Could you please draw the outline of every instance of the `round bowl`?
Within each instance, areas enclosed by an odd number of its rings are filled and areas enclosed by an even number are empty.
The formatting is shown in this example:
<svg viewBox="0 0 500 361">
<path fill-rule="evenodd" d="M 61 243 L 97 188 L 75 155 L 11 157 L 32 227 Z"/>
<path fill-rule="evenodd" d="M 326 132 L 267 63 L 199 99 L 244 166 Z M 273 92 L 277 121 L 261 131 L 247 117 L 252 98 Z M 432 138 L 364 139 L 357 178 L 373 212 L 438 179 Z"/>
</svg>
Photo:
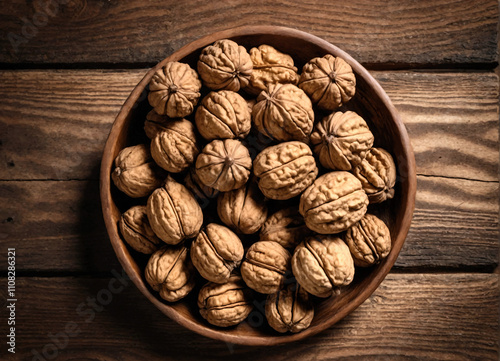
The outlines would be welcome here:
<svg viewBox="0 0 500 361">
<path fill-rule="evenodd" d="M 194 41 L 178 50 L 152 68 L 132 91 L 115 120 L 106 143 L 102 159 L 100 179 L 100 193 L 105 224 L 113 247 L 120 262 L 135 285 L 163 313 L 186 328 L 208 337 L 232 343 L 252 345 L 273 345 L 300 340 L 329 328 L 354 310 L 369 297 L 380 284 L 396 261 L 409 229 L 414 208 L 416 188 L 416 176 L 414 156 L 406 130 L 398 114 L 384 90 L 365 68 L 345 52 L 324 40 L 304 32 L 288 28 L 272 26 L 245 26 L 215 33 Z M 357 78 L 356 94 L 347 105 L 366 120 L 375 136 L 375 145 L 387 149 L 394 157 L 397 167 L 397 179 L 394 198 L 377 206 L 377 213 L 388 224 L 392 238 L 392 250 L 386 259 L 376 266 L 368 269 L 356 269 L 354 281 L 337 295 L 317 302 L 313 321 L 309 328 L 297 334 L 280 334 L 271 329 L 265 321 L 258 322 L 259 316 L 232 328 L 221 328 L 210 325 L 198 314 L 195 295 L 175 303 L 164 302 L 144 281 L 143 271 L 148 258 L 130 249 L 120 237 L 117 225 L 121 213 L 134 204 L 111 184 L 111 173 L 115 156 L 125 147 L 146 141 L 142 129 L 147 112 L 151 109 L 147 101 L 147 86 L 155 71 L 171 60 L 189 63 L 195 70 L 201 49 L 217 40 L 230 38 L 248 49 L 263 44 L 268 44 L 293 57 L 299 72 L 308 60 L 329 53 L 342 58 L 350 64 Z"/>
</svg>

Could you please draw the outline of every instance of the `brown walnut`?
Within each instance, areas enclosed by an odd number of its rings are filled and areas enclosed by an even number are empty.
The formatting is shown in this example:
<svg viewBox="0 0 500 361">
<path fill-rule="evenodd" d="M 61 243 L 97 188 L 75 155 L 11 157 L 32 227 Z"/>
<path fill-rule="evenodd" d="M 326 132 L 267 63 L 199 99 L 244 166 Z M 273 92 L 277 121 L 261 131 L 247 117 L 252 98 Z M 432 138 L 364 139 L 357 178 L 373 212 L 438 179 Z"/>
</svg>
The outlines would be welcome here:
<svg viewBox="0 0 500 361">
<path fill-rule="evenodd" d="M 192 193 L 198 201 L 203 201 L 204 203 L 208 200 L 215 198 L 219 193 L 219 191 L 211 187 L 204 185 L 198 177 L 194 168 L 191 168 L 184 179 L 184 184 Z"/>
<path fill-rule="evenodd" d="M 195 237 L 198 233 L 201 227 L 203 220 L 203 214 L 201 208 L 189 190 L 184 186 L 168 176 L 163 185 L 152 193 L 147 202 L 147 215 L 151 226 L 156 235 L 167 244 L 177 244 L 186 239 Z"/>
<path fill-rule="evenodd" d="M 146 210 L 146 206 L 139 205 L 132 207 L 122 214 L 119 223 L 120 232 L 127 243 L 136 251 L 146 254 L 150 254 L 156 251 L 163 243 L 155 234 L 152 229 L 147 218 Z"/>
<path fill-rule="evenodd" d="M 303 239 L 311 233 L 305 224 L 304 219 L 300 214 L 297 207 L 287 207 L 279 210 L 269 217 L 262 226 L 260 232 L 260 241 L 273 241 L 279 243 L 285 248 L 293 248 L 303 241 Z"/>
<path fill-rule="evenodd" d="M 258 184 L 260 189 L 265 196 L 271 199 L 280 200 L 284 200 L 292 198 L 298 195 L 305 189 L 313 183 L 318 173 L 318 169 L 315 160 L 309 147 L 304 143 L 297 141 L 291 141 L 268 147 L 258 154 L 253 163 L 254 172 L 255 176 L 259 177 Z"/>
<path fill-rule="evenodd" d="M 242 243 L 238 236 L 227 227 L 213 223 L 209 223 L 200 233 L 192 244 L 190 250 L 192 262 L 202 277 L 209 281 L 216 283 L 224 283 L 228 281 L 232 271 L 239 266 L 244 255 L 244 251 Z"/>
<path fill-rule="evenodd" d="M 362 218 L 367 210 L 368 203 L 368 198 L 361 185 L 360 181 L 350 173 L 343 171 L 335 171 L 326 174 L 320 177 L 301 195 L 299 207 L 299 211 L 304 218 L 307 226 L 312 230 L 318 233 L 325 234 L 338 233 L 347 229 Z"/>
<path fill-rule="evenodd" d="M 219 90 L 223 89 L 237 92 L 248 85 L 252 73 L 253 65 L 249 55 L 244 47 L 231 40 L 225 39 L 218 41 L 202 50 L 197 66 L 198 72 L 203 81 L 204 85 L 213 90 Z"/>
<path fill-rule="evenodd" d="M 322 109 L 331 111 L 340 107 L 349 101 L 355 95 L 356 82 L 356 78 L 350 65 L 345 62 L 342 58 L 328 54 L 323 57 L 314 58 L 304 65 L 299 81 L 299 87 L 305 91 L 311 99 L 313 103 Z"/>
<path fill-rule="evenodd" d="M 292 260 L 292 271 L 298 282 L 306 291 L 316 296 L 325 298 L 330 296 L 337 287 L 348 285 L 354 279 L 354 262 L 348 247 L 341 238 L 336 237 L 333 235 L 318 235 L 307 239 L 296 248 Z"/>
<path fill-rule="evenodd" d="M 166 177 L 166 173 L 154 162 L 149 149 L 146 145 L 141 144 L 135 146 L 127 147 L 120 151 L 114 162 L 115 168 L 111 176 L 114 183 L 120 190 L 129 196 L 135 198 L 143 197 L 147 196 L 160 186 Z"/>
<path fill-rule="evenodd" d="M 172 119 L 164 115 L 160 115 L 153 109 L 147 114 L 144 126 L 144 130 L 146 135 L 149 139 L 154 139 L 157 133 L 165 129 L 165 125 Z"/>
<path fill-rule="evenodd" d="M 186 116 L 192 113 L 196 104 L 197 104 L 200 96 L 201 83 L 196 72 L 188 64 L 177 62 L 169 62 L 155 72 L 149 84 L 149 91 L 148 99 L 150 104 L 158 114 L 167 116 L 173 118 Z"/>
</svg>

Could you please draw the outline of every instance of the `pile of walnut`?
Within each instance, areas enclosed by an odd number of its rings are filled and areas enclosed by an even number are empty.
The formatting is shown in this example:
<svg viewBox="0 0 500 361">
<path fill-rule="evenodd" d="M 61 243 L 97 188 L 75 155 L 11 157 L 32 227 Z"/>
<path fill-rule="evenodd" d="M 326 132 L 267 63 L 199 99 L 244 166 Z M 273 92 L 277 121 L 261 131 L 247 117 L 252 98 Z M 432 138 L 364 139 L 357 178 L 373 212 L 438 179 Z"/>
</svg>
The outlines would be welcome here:
<svg viewBox="0 0 500 361">
<path fill-rule="evenodd" d="M 383 221 L 367 212 L 367 206 L 393 197 L 396 172 L 394 161 L 387 151 L 373 147 L 374 137 L 364 119 L 354 112 L 338 110 L 355 95 L 356 80 L 351 67 L 341 58 L 328 55 L 310 60 L 299 75 L 291 57 L 265 44 L 248 51 L 231 40 L 220 40 L 202 50 L 196 71 L 187 64 L 171 61 L 155 73 L 150 83 L 148 100 L 153 109 L 147 116 L 144 129 L 151 142 L 125 148 L 118 155 L 112 177 L 116 186 L 130 197 L 147 197 L 147 204 L 134 206 L 123 214 L 119 226 L 122 236 L 134 250 L 151 255 L 145 270 L 145 280 L 165 301 L 174 302 L 186 296 L 201 278 L 209 281 L 198 290 L 199 313 L 211 324 L 223 327 L 237 325 L 252 312 L 254 291 L 267 295 L 265 314 L 270 326 L 280 332 L 298 332 L 310 326 L 314 312 L 311 295 L 326 298 L 352 282 L 356 267 L 371 267 L 387 256 L 391 248 L 390 232 Z M 216 202 L 216 211 L 204 213 L 211 201 Z M 268 217 L 268 208 L 276 211 Z M 317 114 L 324 114 L 315 122 Z"/>
</svg>

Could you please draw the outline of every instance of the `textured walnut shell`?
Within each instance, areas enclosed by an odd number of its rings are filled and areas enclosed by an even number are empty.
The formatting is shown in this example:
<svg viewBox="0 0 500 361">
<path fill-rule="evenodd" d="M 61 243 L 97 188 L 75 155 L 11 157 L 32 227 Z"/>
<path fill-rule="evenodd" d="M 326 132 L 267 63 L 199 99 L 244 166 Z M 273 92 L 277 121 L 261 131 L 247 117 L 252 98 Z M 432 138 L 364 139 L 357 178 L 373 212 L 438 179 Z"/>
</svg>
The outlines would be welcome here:
<svg viewBox="0 0 500 361">
<path fill-rule="evenodd" d="M 147 215 L 151 226 L 156 235 L 167 244 L 176 244 L 185 239 L 196 237 L 201 227 L 203 220 L 203 214 L 199 205 L 196 200 L 186 187 L 179 183 L 169 176 L 168 176 L 163 185 L 152 193 L 147 202 Z"/>
<path fill-rule="evenodd" d="M 260 232 L 260 241 L 273 241 L 279 243 L 285 248 L 293 248 L 303 241 L 311 232 L 305 224 L 304 218 L 299 213 L 298 207 L 287 207 L 289 208 L 284 208 L 276 212 L 268 218 L 262 226 Z"/>
<path fill-rule="evenodd" d="M 122 149 L 115 160 L 115 168 L 111 176 L 114 183 L 120 190 L 129 196 L 135 198 L 144 197 L 150 194 L 161 185 L 167 174 L 154 162 L 149 149 L 146 145 L 141 144 Z"/>
<path fill-rule="evenodd" d="M 263 241 L 258 241 L 250 246 L 246 254 L 245 259 L 241 265 L 241 274 L 247 286 L 258 292 L 265 294 L 269 294 L 277 292 L 284 283 L 286 278 L 290 276 L 290 264 L 291 256 L 289 252 L 279 244 L 275 242 Z"/>
<path fill-rule="evenodd" d="M 343 171 L 335 171 L 326 174 L 320 177 L 301 195 L 299 207 L 300 214 L 304 217 L 307 227 L 318 233 L 325 234 L 338 233 L 347 229 L 362 218 L 366 212 L 369 201 L 367 196 L 363 189 L 359 180 L 350 173 Z"/>
<path fill-rule="evenodd" d="M 139 205 L 132 207 L 122 214 L 119 223 L 120 232 L 127 243 L 136 251 L 146 254 L 150 254 L 156 251 L 163 243 L 154 233 L 149 223 L 146 212 L 146 206 Z"/>
<path fill-rule="evenodd" d="M 206 185 L 220 191 L 224 192 L 239 188 L 245 184 L 249 178 L 252 163 L 248 149 L 239 140 L 229 139 L 223 140 L 215 140 L 206 145 L 196 160 L 196 172 L 200 180 Z"/>
<path fill-rule="evenodd" d="M 363 187 L 368 196 L 370 203 L 379 203 L 394 197 L 394 187 L 396 179 L 396 167 L 393 159 L 390 153 L 380 148 L 372 148 L 367 153 L 365 158 L 358 166 L 353 169 L 353 174 L 360 180 Z"/>
<path fill-rule="evenodd" d="M 350 65 L 341 58 L 328 54 L 323 57 L 318 57 L 311 60 L 303 67 L 299 82 L 299 87 L 304 90 L 311 99 L 314 104 L 325 110 L 335 110 L 349 101 L 355 95 L 356 80 L 355 76 Z"/>
<path fill-rule="evenodd" d="M 150 258 L 146 266 L 145 273 L 145 279 L 152 288 L 159 293 L 162 298 L 170 302 L 175 302 L 186 296 L 195 286 L 195 271 L 190 260 L 187 248 L 183 246 L 164 246 L 155 252 Z"/>
<path fill-rule="evenodd" d="M 161 131 L 165 129 L 165 125 L 172 119 L 164 115 L 158 115 L 154 109 L 147 114 L 144 126 L 144 130 L 148 138 L 151 139 L 155 138 L 156 134 Z"/>
<path fill-rule="evenodd" d="M 316 296 L 325 298 L 330 296 L 335 288 L 347 285 L 352 282 L 354 275 L 354 262 L 348 247 L 343 240 L 332 235 L 322 235 L 308 238 L 296 248 L 292 259 L 292 271 L 298 282 L 306 291 Z"/>
<path fill-rule="evenodd" d="M 219 193 L 219 191 L 211 187 L 204 185 L 198 177 L 194 168 L 190 168 L 190 170 L 184 179 L 184 184 L 192 193 L 198 201 L 205 201 L 215 198 Z"/>
<path fill-rule="evenodd" d="M 224 283 L 228 281 L 233 269 L 239 266 L 244 255 L 244 251 L 242 243 L 238 236 L 227 227 L 213 223 L 210 223 L 200 232 L 191 246 L 190 252 L 192 262 L 202 277 L 209 281 L 216 283 Z"/>
<path fill-rule="evenodd" d="M 217 92 L 212 92 L 205 96 L 196 111 L 195 118 L 197 128 L 201 135 L 207 140 L 222 139 L 245 138 L 251 130 L 251 114 L 248 109 L 248 105 L 244 98 L 236 92 L 226 90 L 222 90 Z"/>
<path fill-rule="evenodd" d="M 248 181 L 244 186 L 237 189 L 219 194 L 217 205 L 217 211 L 220 218 L 227 226 L 240 233 L 247 234 L 252 234 L 258 231 L 267 218 L 267 205 L 264 201 L 264 197 L 261 193 L 256 183 L 252 181 Z"/>
<path fill-rule="evenodd" d="M 164 169 L 172 173 L 177 173 L 183 171 L 193 164 L 199 152 L 196 137 L 194 124 L 186 119 L 177 119 L 170 121 L 164 125 L 164 129 L 158 132 L 155 137 L 151 142 L 151 154 L 156 163 Z"/>
<path fill-rule="evenodd" d="M 258 184 L 261 191 L 266 197 L 277 200 L 284 200 L 292 198 L 298 195 L 305 189 L 313 183 L 318 173 L 318 169 L 310 148 L 304 143 L 296 141 L 282 143 L 267 148 L 258 154 L 253 163 L 254 172 L 255 176 L 259 177 Z"/>
<path fill-rule="evenodd" d="M 383 221 L 374 215 L 370 214 L 366 214 L 359 222 L 355 224 L 346 231 L 344 238 L 352 254 L 356 266 L 364 267 L 368 267 L 378 263 L 388 255 L 391 249 L 391 238 L 389 229 Z"/>
<path fill-rule="evenodd" d="M 227 327 L 236 325 L 245 320 L 253 309 L 253 301 L 251 292 L 244 284 L 240 276 L 236 275 L 232 275 L 226 284 L 208 283 L 202 287 L 198 295 L 198 305 L 201 316 L 213 325 L 221 327 Z"/>
<path fill-rule="evenodd" d="M 155 72 L 149 84 L 149 91 L 148 99 L 150 104 L 158 114 L 165 115 L 172 118 L 187 116 L 192 113 L 200 97 L 201 83 L 196 72 L 188 64 L 176 62 L 169 62 Z"/>
<path fill-rule="evenodd" d="M 290 283 L 278 292 L 270 295 L 267 298 L 265 309 L 266 318 L 270 326 L 277 331 L 282 333 L 289 332 L 296 333 L 308 328 L 314 316 L 314 308 L 307 292 L 301 287 L 295 283 Z"/>
<path fill-rule="evenodd" d="M 296 85 L 299 79 L 297 72 L 297 68 L 294 65 L 293 58 L 289 55 L 282 53 L 271 46 L 263 44 L 256 48 L 252 48 L 249 53 L 253 64 L 253 70 L 247 90 L 252 93 L 257 95 L 261 91 L 267 89 L 268 85 L 279 83 L 284 84 L 288 83 Z"/>
<path fill-rule="evenodd" d="M 270 84 L 268 88 L 260 93 L 255 104 L 252 109 L 252 118 L 257 129 L 262 133 L 275 140 L 282 141 L 298 140 L 303 141 L 307 140 L 313 128 L 314 118 L 314 114 L 311 101 L 305 93 L 299 88 L 292 84 Z"/>
<path fill-rule="evenodd" d="M 374 137 L 364 119 L 354 112 L 350 111 L 343 112 L 335 112 L 324 118 L 316 124 L 315 128 L 311 135 L 310 139 L 313 146 L 315 154 L 318 155 L 320 163 L 326 168 L 336 170 L 350 170 L 357 165 L 361 163 L 372 146 L 373 145 Z"/>
<path fill-rule="evenodd" d="M 248 85 L 253 67 L 252 61 L 248 53 L 244 47 L 231 40 L 225 39 L 218 41 L 202 50 L 197 66 L 198 72 L 203 81 L 204 85 L 213 90 L 219 90 L 223 89 L 237 92 Z"/>
</svg>

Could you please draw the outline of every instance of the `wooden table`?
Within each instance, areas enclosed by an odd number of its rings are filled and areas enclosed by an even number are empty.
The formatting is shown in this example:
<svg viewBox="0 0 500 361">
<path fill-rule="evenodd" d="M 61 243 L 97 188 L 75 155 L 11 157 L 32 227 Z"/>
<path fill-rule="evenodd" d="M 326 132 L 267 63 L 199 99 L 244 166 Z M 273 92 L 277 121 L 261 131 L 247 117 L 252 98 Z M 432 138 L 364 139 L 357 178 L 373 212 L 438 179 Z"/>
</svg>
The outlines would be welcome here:
<svg viewBox="0 0 500 361">
<path fill-rule="evenodd" d="M 123 1 L 46 0 L 42 2 L 13 0 L 1 6 L 0 72 L 0 259 L 2 296 L 0 358 L 10 360 L 170 360 L 205 359 L 272 360 L 497 360 L 499 356 L 498 195 L 499 177 L 497 40 L 498 0 L 432 0 L 269 1 Z M 155 309 L 122 274 L 104 229 L 98 193 L 98 172 L 101 153 L 111 124 L 130 91 L 151 66 L 185 44 L 209 32 L 242 25 L 263 23 L 288 26 L 315 34 L 346 50 L 371 71 L 392 99 L 405 122 L 415 150 L 418 176 L 417 202 L 412 227 L 396 265 L 377 291 L 357 310 L 334 327 L 301 343 L 271 348 L 255 348 L 216 342 L 183 329 Z M 15 248 L 16 258 L 15 310 L 16 354 L 7 353 L 8 329 L 7 248 Z"/>
</svg>

